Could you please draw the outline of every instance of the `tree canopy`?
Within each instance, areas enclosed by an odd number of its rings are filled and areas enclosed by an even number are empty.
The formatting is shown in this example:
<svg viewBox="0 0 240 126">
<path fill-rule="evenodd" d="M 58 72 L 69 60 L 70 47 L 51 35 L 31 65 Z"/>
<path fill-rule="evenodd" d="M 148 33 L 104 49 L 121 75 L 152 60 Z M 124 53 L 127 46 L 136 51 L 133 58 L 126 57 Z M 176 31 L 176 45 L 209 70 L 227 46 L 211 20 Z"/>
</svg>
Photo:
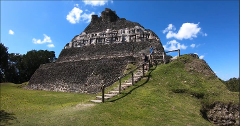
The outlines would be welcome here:
<svg viewBox="0 0 240 126">
<path fill-rule="evenodd" d="M 1 42 L 1 57 L 0 55 L 1 61 L 1 67 L 0 65 L 1 71 L 1 82 L 7 82 L 20 83 L 24 82 L 29 81 L 31 77 L 34 73 L 39 67 L 42 64 L 54 62 L 56 60 L 55 53 L 54 51 L 42 50 L 32 50 L 27 52 L 27 54 L 9 53 L 8 54 L 7 47 L 5 47 Z"/>
</svg>

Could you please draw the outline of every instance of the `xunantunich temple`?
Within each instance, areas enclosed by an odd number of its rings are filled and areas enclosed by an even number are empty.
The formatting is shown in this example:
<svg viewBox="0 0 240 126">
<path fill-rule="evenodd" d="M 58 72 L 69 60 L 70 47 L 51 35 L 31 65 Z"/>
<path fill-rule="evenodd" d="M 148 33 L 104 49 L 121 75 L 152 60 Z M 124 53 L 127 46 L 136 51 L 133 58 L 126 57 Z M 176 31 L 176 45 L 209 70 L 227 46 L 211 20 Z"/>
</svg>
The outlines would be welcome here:
<svg viewBox="0 0 240 126">
<path fill-rule="evenodd" d="M 28 89 L 68 92 L 83 93 L 96 93 L 100 91 L 102 84 L 109 86 L 115 82 L 117 78 L 123 74 L 124 70 L 129 62 L 133 62 L 139 65 L 142 61 L 141 56 L 142 53 L 150 54 L 150 46 L 154 46 L 155 54 L 158 58 L 163 58 L 162 55 L 165 54 L 164 49 L 159 38 L 153 31 L 146 29 L 138 23 L 129 21 L 123 18 L 119 18 L 116 14 L 116 12 L 106 8 L 101 14 L 101 16 L 93 15 L 91 22 L 80 35 L 77 35 L 64 47 L 55 63 L 42 64 L 35 72 L 29 82 Z"/>
</svg>

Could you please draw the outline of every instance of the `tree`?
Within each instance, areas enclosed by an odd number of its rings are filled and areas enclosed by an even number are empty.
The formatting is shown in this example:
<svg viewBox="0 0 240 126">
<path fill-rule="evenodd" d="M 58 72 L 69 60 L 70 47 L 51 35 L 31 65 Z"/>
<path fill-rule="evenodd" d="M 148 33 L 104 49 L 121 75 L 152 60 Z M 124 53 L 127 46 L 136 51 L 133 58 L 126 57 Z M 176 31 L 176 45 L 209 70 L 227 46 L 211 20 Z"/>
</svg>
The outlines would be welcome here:
<svg viewBox="0 0 240 126">
<path fill-rule="evenodd" d="M 36 51 L 37 50 L 33 50 L 26 53 L 28 54 L 24 55 L 23 56 L 23 61 L 22 59 L 24 70 L 26 71 L 22 71 L 26 74 L 23 76 L 22 77 L 24 81 L 29 81 L 31 77 L 34 73 L 39 67 L 42 64 L 49 63 L 55 61 L 56 57 L 55 59 L 55 52 L 53 51 L 42 50 Z"/>
<path fill-rule="evenodd" d="M 237 92 L 239 92 L 239 78 L 234 78 L 236 77 L 232 78 L 231 77 L 228 81 L 224 81 L 226 82 L 224 83 L 230 91 Z"/>
<path fill-rule="evenodd" d="M 7 55 L 6 65 L 3 70 L 5 72 L 0 72 L 4 74 L 0 76 L 3 78 L 4 76 L 5 81 L 16 83 L 22 83 L 30 80 L 31 77 L 34 73 L 39 67 L 42 64 L 53 62 L 56 60 L 55 53 L 54 51 L 40 50 L 38 51 L 34 50 L 30 50 L 32 51 L 28 51 L 27 54 L 22 55 L 17 53 L 11 53 Z M 3 59 L 2 61 L 1 59 L 1 65 L 2 63 Z M 2 57 L 2 52 L 1 55 Z"/>
<path fill-rule="evenodd" d="M 0 43 L 0 82 L 2 82 L 6 81 L 5 78 L 5 73 L 8 67 L 8 50 L 7 52 L 8 48 L 3 45 L 3 43 Z"/>
<path fill-rule="evenodd" d="M 10 82 L 17 83 L 21 83 L 21 79 L 22 80 L 20 76 L 20 70 L 23 70 L 24 69 L 23 65 L 22 60 L 23 55 L 16 53 L 10 53 L 8 56 L 8 69 L 6 73 L 6 79 Z"/>
</svg>

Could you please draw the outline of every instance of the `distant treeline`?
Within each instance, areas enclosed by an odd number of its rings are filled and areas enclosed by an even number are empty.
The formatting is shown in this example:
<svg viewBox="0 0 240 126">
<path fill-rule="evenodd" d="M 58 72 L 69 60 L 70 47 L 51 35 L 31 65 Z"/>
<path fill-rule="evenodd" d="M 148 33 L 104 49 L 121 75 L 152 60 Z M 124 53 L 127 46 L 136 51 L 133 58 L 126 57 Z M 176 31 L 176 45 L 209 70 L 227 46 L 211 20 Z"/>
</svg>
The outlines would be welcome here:
<svg viewBox="0 0 240 126">
<path fill-rule="evenodd" d="M 40 50 L 39 51 L 33 50 L 27 52 L 27 54 L 23 54 L 23 55 L 16 53 L 8 53 L 8 48 L 6 47 L 1 43 L 0 44 L 0 82 L 4 82 L 21 83 L 29 81 L 32 75 L 34 74 L 35 70 L 39 68 L 40 64 L 43 64 L 53 62 L 56 60 L 55 53 L 54 51 Z"/>
<path fill-rule="evenodd" d="M 233 92 L 239 92 L 239 78 L 234 78 L 236 77 L 232 78 L 228 79 L 230 80 L 224 81 L 220 79 L 227 87 L 228 89 L 229 90 Z"/>
</svg>

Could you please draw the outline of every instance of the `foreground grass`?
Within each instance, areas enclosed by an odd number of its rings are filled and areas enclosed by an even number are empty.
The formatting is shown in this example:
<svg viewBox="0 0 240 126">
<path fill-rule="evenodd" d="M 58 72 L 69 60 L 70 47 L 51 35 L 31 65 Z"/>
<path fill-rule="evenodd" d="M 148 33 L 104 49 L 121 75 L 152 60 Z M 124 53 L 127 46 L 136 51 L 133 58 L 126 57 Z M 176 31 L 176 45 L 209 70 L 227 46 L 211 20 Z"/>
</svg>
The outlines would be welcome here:
<svg viewBox="0 0 240 126">
<path fill-rule="evenodd" d="M 164 125 L 192 125 L 196 126 L 209 125 L 213 125 L 202 117 L 200 110 L 203 104 L 210 104 L 216 101 L 227 102 L 225 103 L 231 102 L 239 104 L 238 93 L 228 91 L 225 85 L 216 78 L 209 78 L 204 75 L 196 73 L 191 74 L 185 71 L 183 63 L 177 61 L 172 63 L 158 66 L 155 70 L 149 72 L 146 77 L 133 86 L 122 92 L 122 94 L 101 104 L 93 104 L 87 101 L 94 99 L 96 95 L 78 94 L 55 92 L 29 90 L 25 90 L 21 88 L 17 88 L 17 85 L 13 84 L 1 84 L 1 109 L 7 112 L 15 114 L 16 119 L 9 121 L 15 125 L 63 125 L 75 126 L 84 125 L 89 126 L 102 125 L 130 125 L 134 126 L 145 125 L 155 126 Z"/>
</svg>

